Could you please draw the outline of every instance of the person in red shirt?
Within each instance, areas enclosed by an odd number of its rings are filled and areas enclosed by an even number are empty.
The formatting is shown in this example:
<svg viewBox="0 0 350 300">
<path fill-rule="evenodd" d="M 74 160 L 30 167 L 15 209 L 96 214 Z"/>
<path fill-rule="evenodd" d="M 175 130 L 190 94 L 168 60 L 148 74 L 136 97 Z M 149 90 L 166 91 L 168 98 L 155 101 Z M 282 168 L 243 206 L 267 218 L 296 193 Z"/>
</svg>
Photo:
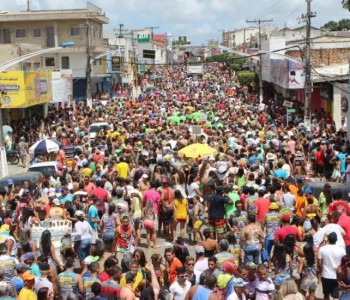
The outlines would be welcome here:
<svg viewBox="0 0 350 300">
<path fill-rule="evenodd" d="M 344 229 L 345 233 L 344 240 L 346 247 L 346 254 L 349 255 L 350 253 L 350 217 L 345 213 L 345 209 L 341 214 L 338 220 L 337 224 L 341 226 Z"/>
<path fill-rule="evenodd" d="M 175 253 L 173 248 L 167 248 L 165 251 L 165 257 L 169 266 L 169 280 L 170 284 L 174 283 L 176 279 L 177 275 L 177 269 L 181 267 L 183 267 L 183 265 L 179 259 L 175 256 Z"/>
<path fill-rule="evenodd" d="M 101 273 L 99 277 L 99 279 L 101 282 L 101 283 L 110 279 L 112 275 L 111 272 L 112 267 L 118 264 L 118 261 L 115 256 L 111 256 L 107 258 L 104 263 L 104 272 Z"/>
<path fill-rule="evenodd" d="M 100 219 L 105 212 L 105 204 L 109 199 L 109 195 L 107 191 L 107 190 L 104 189 L 104 184 L 101 180 L 97 180 L 99 181 L 96 181 L 96 188 L 92 191 L 92 195 L 94 195 L 99 198 L 99 202 L 97 206 L 98 212 L 99 210 L 100 217 Z"/>
<path fill-rule="evenodd" d="M 319 147 L 318 146 L 317 151 L 315 154 L 315 161 L 316 159 L 315 166 L 315 171 L 320 177 L 323 173 L 323 169 L 325 157 L 323 150 Z"/>
<path fill-rule="evenodd" d="M 277 229 L 274 240 L 275 243 L 280 242 L 278 243 L 283 243 L 285 239 L 288 235 L 293 234 L 298 242 L 302 240 L 302 238 L 300 234 L 299 231 L 296 226 L 292 225 L 290 225 L 290 221 L 291 217 L 290 213 L 286 213 L 281 217 L 282 227 Z"/>
<path fill-rule="evenodd" d="M 254 202 L 255 208 L 255 212 L 257 216 L 257 220 L 256 221 L 262 225 L 263 225 L 265 220 L 265 216 L 269 211 L 270 200 L 262 197 L 265 195 L 265 190 L 261 188 L 258 191 L 258 195 L 259 199 Z"/>
<path fill-rule="evenodd" d="M 95 154 L 93 156 L 93 161 L 96 163 L 99 159 L 102 163 L 104 161 L 105 157 L 105 156 L 101 154 L 100 149 L 96 148 Z"/>
</svg>

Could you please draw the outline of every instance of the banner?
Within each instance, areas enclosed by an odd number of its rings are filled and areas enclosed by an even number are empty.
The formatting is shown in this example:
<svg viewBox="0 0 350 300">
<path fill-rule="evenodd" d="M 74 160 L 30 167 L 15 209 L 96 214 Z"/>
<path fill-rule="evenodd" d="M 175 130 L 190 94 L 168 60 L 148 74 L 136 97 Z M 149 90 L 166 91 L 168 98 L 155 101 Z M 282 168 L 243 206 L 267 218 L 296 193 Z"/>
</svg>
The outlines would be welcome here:
<svg viewBox="0 0 350 300">
<path fill-rule="evenodd" d="M 45 70 L 41 71 L 31 71 L 27 72 L 23 71 L 13 71 L 5 73 L 0 73 L 0 89 L 2 92 L 2 96 L 3 108 L 23 108 L 49 102 L 52 98 L 52 81 L 51 70 Z"/>
</svg>

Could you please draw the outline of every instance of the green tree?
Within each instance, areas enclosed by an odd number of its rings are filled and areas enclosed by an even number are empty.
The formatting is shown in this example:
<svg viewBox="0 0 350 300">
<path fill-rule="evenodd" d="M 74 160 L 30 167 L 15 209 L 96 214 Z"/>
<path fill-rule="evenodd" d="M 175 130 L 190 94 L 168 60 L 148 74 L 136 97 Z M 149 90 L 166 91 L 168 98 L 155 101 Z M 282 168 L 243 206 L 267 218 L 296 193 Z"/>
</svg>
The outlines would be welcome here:
<svg viewBox="0 0 350 300">
<path fill-rule="evenodd" d="M 254 72 L 250 71 L 241 71 L 237 73 L 237 77 L 239 82 L 242 86 L 249 86 L 253 83 L 257 83 L 259 78 L 258 79 L 258 75 Z"/>
<path fill-rule="evenodd" d="M 343 31 L 341 30 L 346 30 L 346 31 L 350 30 L 350 19 L 340 19 L 342 20 L 338 21 L 338 30 Z"/>
<path fill-rule="evenodd" d="M 338 29 L 338 22 L 332 21 L 330 21 L 326 23 L 323 26 L 323 28 L 325 28 L 331 31 L 337 31 Z"/>
<path fill-rule="evenodd" d="M 342 0 L 342 4 L 344 9 L 346 9 L 350 11 L 350 0 Z"/>
</svg>

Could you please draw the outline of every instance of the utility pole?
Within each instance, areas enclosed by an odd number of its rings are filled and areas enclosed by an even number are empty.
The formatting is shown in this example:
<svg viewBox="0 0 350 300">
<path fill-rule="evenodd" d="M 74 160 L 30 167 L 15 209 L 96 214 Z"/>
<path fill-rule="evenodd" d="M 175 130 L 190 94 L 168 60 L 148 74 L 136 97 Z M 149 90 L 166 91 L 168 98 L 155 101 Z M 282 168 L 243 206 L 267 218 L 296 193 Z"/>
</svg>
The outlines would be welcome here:
<svg viewBox="0 0 350 300">
<path fill-rule="evenodd" d="M 306 0 L 307 4 L 307 11 L 306 15 L 302 14 L 302 18 L 306 23 L 306 34 L 305 57 L 305 86 L 304 88 L 305 92 L 304 115 L 304 123 L 310 125 L 311 119 L 311 101 L 312 91 L 311 68 L 311 45 L 310 38 L 311 22 L 311 18 L 315 17 L 317 13 L 311 12 L 311 0 Z"/>
<path fill-rule="evenodd" d="M 259 98 L 260 104 L 262 103 L 263 99 L 263 89 L 262 70 L 262 54 L 260 54 L 259 69 Z M 258 23 L 259 27 L 259 51 L 261 51 L 261 23 L 264 23 L 273 22 L 273 19 L 264 20 L 260 19 L 255 19 L 253 20 L 246 20 L 246 23 Z"/>
<path fill-rule="evenodd" d="M 86 25 L 86 53 L 87 57 L 86 76 L 86 81 L 87 87 L 86 86 L 87 103 L 89 107 L 89 103 L 92 107 L 92 80 L 91 75 L 92 71 L 91 64 L 91 49 L 90 30 L 90 25 L 89 20 L 87 17 L 85 27 Z"/>
<path fill-rule="evenodd" d="M 30 11 L 30 0 L 27 0 L 27 11 Z"/>
<path fill-rule="evenodd" d="M 120 23 L 119 24 L 119 36 L 117 37 L 122 38 L 123 38 L 122 32 L 123 30 L 124 24 Z"/>
</svg>

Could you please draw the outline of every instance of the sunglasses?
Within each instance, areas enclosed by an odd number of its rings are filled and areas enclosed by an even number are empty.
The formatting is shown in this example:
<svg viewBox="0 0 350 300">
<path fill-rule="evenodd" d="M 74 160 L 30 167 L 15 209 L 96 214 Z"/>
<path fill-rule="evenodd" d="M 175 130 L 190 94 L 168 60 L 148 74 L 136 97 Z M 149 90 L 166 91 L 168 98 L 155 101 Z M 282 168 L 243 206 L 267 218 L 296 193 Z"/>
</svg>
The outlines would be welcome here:
<svg viewBox="0 0 350 300">
<path fill-rule="evenodd" d="M 179 275 L 180 278 L 187 278 L 189 276 L 186 274 L 184 275 Z"/>
<path fill-rule="evenodd" d="M 192 266 L 194 266 L 194 263 L 187 263 L 187 265 Z"/>
</svg>

